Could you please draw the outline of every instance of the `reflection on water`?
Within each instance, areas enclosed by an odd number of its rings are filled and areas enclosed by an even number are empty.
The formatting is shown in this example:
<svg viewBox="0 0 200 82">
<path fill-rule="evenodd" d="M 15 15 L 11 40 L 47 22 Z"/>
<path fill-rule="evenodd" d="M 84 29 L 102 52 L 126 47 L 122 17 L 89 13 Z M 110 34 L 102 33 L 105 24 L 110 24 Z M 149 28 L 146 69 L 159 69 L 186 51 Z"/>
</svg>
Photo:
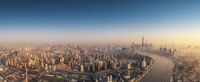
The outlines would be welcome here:
<svg viewBox="0 0 200 82">
<path fill-rule="evenodd" d="M 168 82 L 170 81 L 170 77 L 172 72 L 172 70 L 174 66 L 173 61 L 170 59 L 166 57 L 161 56 L 154 54 L 152 54 L 147 56 L 151 56 L 154 60 L 154 64 L 151 70 L 152 71 L 150 71 L 142 78 L 140 82 Z"/>
</svg>

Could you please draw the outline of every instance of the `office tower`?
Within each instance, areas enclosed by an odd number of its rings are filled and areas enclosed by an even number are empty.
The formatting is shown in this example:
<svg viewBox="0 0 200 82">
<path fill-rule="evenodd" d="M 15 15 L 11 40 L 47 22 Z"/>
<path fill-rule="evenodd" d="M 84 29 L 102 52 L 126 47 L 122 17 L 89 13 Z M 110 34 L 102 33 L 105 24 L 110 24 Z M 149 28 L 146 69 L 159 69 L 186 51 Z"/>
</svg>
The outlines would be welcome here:
<svg viewBox="0 0 200 82">
<path fill-rule="evenodd" d="M 9 62 L 8 64 L 8 60 L 6 60 L 6 66 L 8 66 Z"/>
<path fill-rule="evenodd" d="M 145 56 L 142 62 L 142 67 L 144 67 L 145 69 L 146 65 L 146 63 Z"/>
<path fill-rule="evenodd" d="M 50 70 L 52 70 L 52 65 L 49 65 L 48 68 Z"/>
<path fill-rule="evenodd" d="M 142 35 L 142 46 L 144 46 L 144 37 Z"/>
<path fill-rule="evenodd" d="M 48 64 L 45 64 L 45 69 L 48 73 Z"/>
<path fill-rule="evenodd" d="M 127 66 L 127 69 L 131 69 L 131 65 L 130 62 Z"/>
<path fill-rule="evenodd" d="M 112 75 L 109 75 L 107 78 L 107 82 L 112 82 Z"/>
<path fill-rule="evenodd" d="M 53 64 L 55 64 L 55 59 L 53 57 L 51 60 L 51 64 L 55 65 Z"/>
<path fill-rule="evenodd" d="M 60 59 L 60 63 L 63 64 L 64 64 L 64 57 L 61 57 Z"/>
<path fill-rule="evenodd" d="M 103 61 L 99 61 L 100 67 L 104 66 L 103 65 Z"/>
<path fill-rule="evenodd" d="M 88 64 L 87 67 L 87 71 L 91 71 L 90 68 L 90 64 Z"/>
<path fill-rule="evenodd" d="M 96 79 L 95 82 L 98 82 L 98 79 Z"/>
<path fill-rule="evenodd" d="M 54 71 L 56 71 L 56 65 L 54 65 L 53 68 Z"/>
<path fill-rule="evenodd" d="M 81 72 L 84 72 L 84 68 L 83 64 L 81 64 L 80 69 Z"/>
<path fill-rule="evenodd" d="M 104 66 L 104 70 L 107 70 L 107 63 L 105 62 Z"/>
<path fill-rule="evenodd" d="M 95 64 L 94 63 L 92 64 L 93 68 L 92 66 L 94 72 L 95 70 Z"/>
<path fill-rule="evenodd" d="M 98 63 L 98 67 L 97 65 L 98 69 L 99 72 L 101 69 L 100 65 Z"/>
<path fill-rule="evenodd" d="M 98 61 L 98 71 L 100 71 L 102 66 L 103 66 L 103 62 L 102 61 Z"/>
</svg>

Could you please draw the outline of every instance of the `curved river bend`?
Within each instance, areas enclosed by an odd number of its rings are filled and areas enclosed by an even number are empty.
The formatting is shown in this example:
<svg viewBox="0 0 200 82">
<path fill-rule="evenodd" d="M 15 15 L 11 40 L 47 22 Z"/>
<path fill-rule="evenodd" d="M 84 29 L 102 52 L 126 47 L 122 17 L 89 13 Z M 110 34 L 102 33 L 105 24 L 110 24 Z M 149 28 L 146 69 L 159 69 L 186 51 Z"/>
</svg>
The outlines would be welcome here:
<svg viewBox="0 0 200 82">
<path fill-rule="evenodd" d="M 166 57 L 155 54 L 144 54 L 151 57 L 152 57 L 154 61 L 154 63 L 151 70 L 139 81 L 142 82 L 168 82 L 170 81 L 170 77 L 172 73 L 174 65 L 173 61 L 170 59 Z"/>
</svg>

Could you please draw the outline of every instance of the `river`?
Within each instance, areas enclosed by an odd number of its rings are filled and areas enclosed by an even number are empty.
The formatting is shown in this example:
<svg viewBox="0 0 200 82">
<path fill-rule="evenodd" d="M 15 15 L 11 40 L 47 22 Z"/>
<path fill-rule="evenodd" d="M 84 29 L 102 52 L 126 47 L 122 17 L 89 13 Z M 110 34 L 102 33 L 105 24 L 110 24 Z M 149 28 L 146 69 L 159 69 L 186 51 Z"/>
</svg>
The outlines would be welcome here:
<svg viewBox="0 0 200 82">
<path fill-rule="evenodd" d="M 170 80 L 170 76 L 171 76 L 174 65 L 173 61 L 170 59 L 166 57 L 155 54 L 146 54 L 149 56 L 153 58 L 154 62 L 154 63 L 151 70 L 139 81 L 142 82 L 169 82 Z"/>
</svg>

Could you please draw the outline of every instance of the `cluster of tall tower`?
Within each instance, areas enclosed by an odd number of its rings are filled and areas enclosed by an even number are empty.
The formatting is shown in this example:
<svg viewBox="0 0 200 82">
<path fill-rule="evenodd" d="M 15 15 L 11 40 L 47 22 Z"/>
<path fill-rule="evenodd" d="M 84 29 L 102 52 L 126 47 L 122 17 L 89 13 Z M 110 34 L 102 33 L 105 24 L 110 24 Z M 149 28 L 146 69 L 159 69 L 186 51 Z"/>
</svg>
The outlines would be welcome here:
<svg viewBox="0 0 200 82">
<path fill-rule="evenodd" d="M 146 41 L 142 35 L 142 45 L 140 46 L 147 47 L 152 46 L 152 44 L 149 44 L 147 41 L 147 39 Z"/>
<path fill-rule="evenodd" d="M 147 39 L 146 41 L 142 35 L 142 46 L 148 46 Z"/>
</svg>

